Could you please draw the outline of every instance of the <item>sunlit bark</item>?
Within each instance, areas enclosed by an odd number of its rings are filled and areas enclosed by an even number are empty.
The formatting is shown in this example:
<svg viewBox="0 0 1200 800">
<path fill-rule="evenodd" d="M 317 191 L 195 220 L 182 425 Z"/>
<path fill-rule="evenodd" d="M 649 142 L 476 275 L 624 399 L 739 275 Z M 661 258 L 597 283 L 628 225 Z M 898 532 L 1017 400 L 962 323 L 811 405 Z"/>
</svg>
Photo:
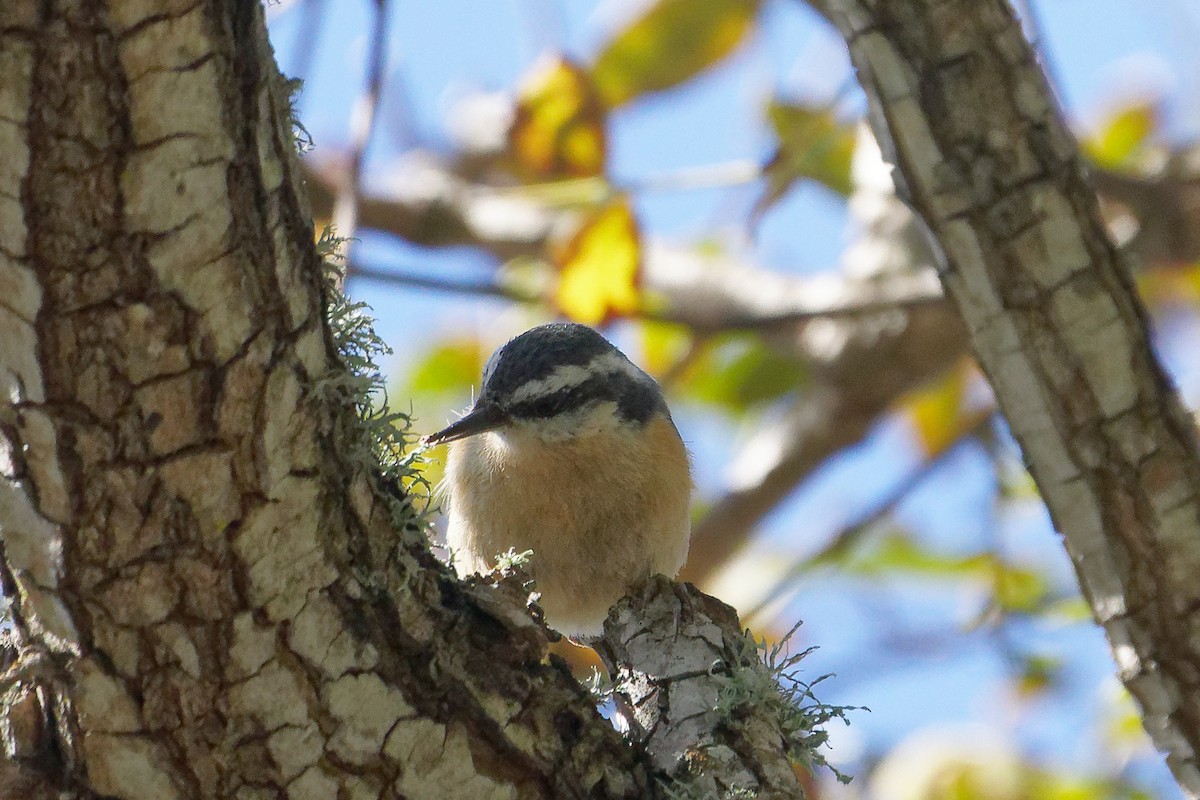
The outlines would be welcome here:
<svg viewBox="0 0 1200 800">
<path fill-rule="evenodd" d="M 869 101 L 871 122 L 889 160 L 897 166 L 900 190 L 923 218 L 944 251 L 943 284 L 963 315 L 977 359 L 987 374 L 1075 565 L 1082 589 L 1111 643 L 1119 675 L 1142 706 L 1145 726 L 1186 792 L 1200 795 L 1200 671 L 1200 464 L 1195 425 L 1151 351 L 1148 321 L 1124 260 L 1109 240 L 1077 149 L 1016 18 L 1006 0 L 823 0 L 822 7 L 845 36 Z"/>
<path fill-rule="evenodd" d="M 525 610 L 522 584 L 460 583 L 431 554 L 398 488 L 385 486 L 347 437 L 357 418 L 337 397 L 344 370 L 324 312 L 328 296 L 295 161 L 286 86 L 275 71 L 258 2 L 18 2 L 6 4 L 0 28 L 0 386 L 0 591 L 10 602 L 11 626 L 0 644 L 0 797 L 491 798 L 648 797 L 689 765 L 653 762 L 597 714 L 594 701 L 547 651 L 547 631 Z M 748 764 L 786 763 L 787 743 L 761 736 L 744 742 Z M 730 761 L 729 780 L 753 790 L 755 775 Z M 708 662 L 682 668 L 729 675 L 734 666 Z"/>
</svg>

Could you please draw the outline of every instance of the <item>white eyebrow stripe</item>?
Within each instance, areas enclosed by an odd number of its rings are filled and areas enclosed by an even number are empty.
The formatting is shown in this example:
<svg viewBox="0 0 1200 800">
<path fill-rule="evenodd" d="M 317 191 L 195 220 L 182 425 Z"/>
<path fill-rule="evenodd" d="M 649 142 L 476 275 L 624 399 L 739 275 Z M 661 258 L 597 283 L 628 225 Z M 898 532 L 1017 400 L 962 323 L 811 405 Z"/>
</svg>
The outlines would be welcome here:
<svg viewBox="0 0 1200 800">
<path fill-rule="evenodd" d="M 547 377 L 526 382 L 513 391 L 511 401 L 517 403 L 549 395 L 581 384 L 596 375 L 623 372 L 636 379 L 642 374 L 639 369 L 619 353 L 609 352 L 598 356 L 584 366 L 574 365 L 563 365 L 558 367 Z"/>
</svg>

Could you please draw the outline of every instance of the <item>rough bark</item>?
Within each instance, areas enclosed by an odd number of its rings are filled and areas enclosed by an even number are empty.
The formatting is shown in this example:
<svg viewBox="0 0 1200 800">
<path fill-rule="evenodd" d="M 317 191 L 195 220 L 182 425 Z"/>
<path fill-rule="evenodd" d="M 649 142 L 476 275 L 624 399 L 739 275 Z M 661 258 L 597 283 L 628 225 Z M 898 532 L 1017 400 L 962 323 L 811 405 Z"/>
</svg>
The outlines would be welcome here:
<svg viewBox="0 0 1200 800">
<path fill-rule="evenodd" d="M 614 606 L 596 647 L 613 678 L 613 692 L 634 741 L 645 747 L 656 767 L 702 797 L 750 796 L 776 798 L 804 798 L 804 792 L 788 759 L 788 753 L 799 756 L 802 743 L 790 742 L 774 703 L 731 701 L 736 685 L 744 695 L 752 694 L 754 685 L 763 685 L 774 695 L 777 676 L 765 673 L 756 649 L 732 608 L 686 585 L 674 584 L 659 575 Z"/>
<path fill-rule="evenodd" d="M 1085 595 L 1109 637 L 1121 679 L 1141 704 L 1146 727 L 1187 794 L 1200 795 L 1200 670 L 1200 463 L 1195 426 L 1151 351 L 1148 320 L 1134 290 L 1126 264 L 1107 236 L 1079 155 L 1012 9 L 1004 0 L 823 0 L 821 6 L 845 36 L 870 104 L 871 122 L 888 158 L 898 169 L 900 189 L 924 220 L 946 256 L 941 279 L 969 328 L 972 348 L 989 379 L 1069 551 Z"/>
<path fill-rule="evenodd" d="M 257 3 L 7 3 L 0 42 L 0 136 L 5 154 L 0 180 L 0 373 L 5 397 L 2 500 L 4 592 L 12 598 L 18 656 L 3 676 L 5 777 L 79 796 L 174 797 L 448 797 L 640 796 L 649 779 L 636 754 L 597 716 L 588 696 L 562 670 L 544 661 L 544 636 L 511 640 L 511 625 L 487 614 L 431 559 L 414 530 L 397 531 L 366 466 L 352 462 L 337 438 L 339 412 L 319 400 L 313 386 L 338 369 L 324 321 L 321 272 L 294 169 L 286 92 L 274 69 Z"/>
<path fill-rule="evenodd" d="M 0 631 L 0 797 L 233 798 L 652 797 L 660 793 L 663 772 L 600 717 L 589 694 L 547 653 L 548 633 L 528 611 L 519 584 L 461 583 L 432 556 L 400 489 L 385 482 L 353 438 L 358 420 L 343 391 L 346 373 L 324 315 L 329 293 L 296 167 L 286 87 L 274 67 L 257 1 L 47 3 L 8 3 L 0 28 L 0 371 L 0 593 L 10 604 L 11 627 Z M 784 759 L 786 745 L 775 741 L 756 759 Z"/>
</svg>

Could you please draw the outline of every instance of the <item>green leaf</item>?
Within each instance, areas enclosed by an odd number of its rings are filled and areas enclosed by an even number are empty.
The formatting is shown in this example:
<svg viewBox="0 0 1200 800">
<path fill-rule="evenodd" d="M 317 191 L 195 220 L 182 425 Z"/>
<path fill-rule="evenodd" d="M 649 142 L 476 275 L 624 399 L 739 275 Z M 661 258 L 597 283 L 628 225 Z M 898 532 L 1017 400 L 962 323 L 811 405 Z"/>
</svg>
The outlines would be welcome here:
<svg viewBox="0 0 1200 800">
<path fill-rule="evenodd" d="M 1021 659 L 1020 672 L 1016 684 L 1016 690 L 1021 696 L 1028 697 L 1038 696 L 1053 688 L 1059 679 L 1062 668 L 1061 660 L 1050 656 L 1036 655 L 1028 655 Z"/>
<path fill-rule="evenodd" d="M 851 164 L 856 144 L 855 126 L 838 121 L 830 107 L 816 107 L 773 101 L 768 106 L 768 117 L 778 141 L 775 153 L 764 168 L 767 184 L 766 190 L 755 206 L 751 216 L 756 219 L 772 205 L 785 196 L 796 183 L 803 180 L 814 180 L 843 196 L 848 196 L 852 188 Z"/>
<path fill-rule="evenodd" d="M 405 383 L 405 396 L 416 397 L 437 393 L 449 393 L 462 394 L 479 382 L 484 360 L 484 355 L 480 342 L 474 339 L 455 339 L 440 343 L 431 348 L 411 370 Z"/>
<path fill-rule="evenodd" d="M 992 585 L 996 604 L 1002 609 L 1013 612 L 1030 612 L 1036 610 L 1049 591 L 1048 583 L 1041 573 L 1005 562 L 989 551 L 968 556 L 942 554 L 928 549 L 903 532 L 895 531 L 852 553 L 829 554 L 813 563 L 837 563 L 848 573 L 869 576 L 893 574 L 912 574 L 951 579 L 967 579 L 987 581 Z"/>
<path fill-rule="evenodd" d="M 414 405 L 413 416 L 421 421 L 420 430 L 425 434 L 432 433 L 454 418 L 472 395 L 473 389 L 479 384 L 486 354 L 480 341 L 473 338 L 460 337 L 440 341 L 431 346 L 389 392 L 394 397 L 411 398 Z M 437 485 L 443 477 L 446 445 L 440 445 L 426 452 L 427 458 L 420 468 L 424 479 L 429 485 Z"/>
<path fill-rule="evenodd" d="M 759 337 L 748 334 L 734 334 L 714 340 L 683 374 L 679 386 L 688 398 L 739 414 L 776 399 L 801 387 L 807 378 L 807 372 L 800 362 L 786 357 L 766 345 Z"/>
<path fill-rule="evenodd" d="M 1036 571 L 1019 568 L 993 558 L 993 589 L 998 607 L 1006 612 L 1029 613 L 1036 611 L 1048 594 L 1049 590 L 1045 577 Z"/>
<path fill-rule="evenodd" d="M 761 0 L 656 0 L 645 14 L 615 36 L 600 53 L 592 67 L 592 77 L 602 100 L 611 109 L 645 94 L 670 88 L 684 82 L 727 56 L 744 40 L 751 29 Z"/>
</svg>

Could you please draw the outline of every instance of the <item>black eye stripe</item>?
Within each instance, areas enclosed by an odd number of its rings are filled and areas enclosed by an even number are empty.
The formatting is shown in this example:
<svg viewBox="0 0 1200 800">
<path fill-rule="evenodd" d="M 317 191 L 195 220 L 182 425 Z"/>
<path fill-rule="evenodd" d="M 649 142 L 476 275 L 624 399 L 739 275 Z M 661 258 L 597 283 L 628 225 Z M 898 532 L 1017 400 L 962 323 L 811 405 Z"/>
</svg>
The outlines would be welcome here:
<svg viewBox="0 0 1200 800">
<path fill-rule="evenodd" d="M 511 416 L 518 419 L 543 419 L 581 409 L 593 403 L 608 401 L 617 403 L 617 415 L 628 421 L 645 423 L 662 404 L 661 398 L 655 387 L 645 381 L 639 380 L 623 372 L 596 375 L 574 385 L 516 403 L 506 410 Z"/>
<path fill-rule="evenodd" d="M 493 404 L 513 418 L 531 420 L 547 419 L 603 402 L 614 402 L 618 418 L 643 424 L 657 412 L 666 413 L 665 402 L 653 379 L 633 366 L 620 352 L 595 330 L 576 323 L 552 323 L 534 328 L 514 338 L 497 350 L 487 362 L 478 401 Z M 555 374 L 563 367 L 582 367 L 589 373 L 578 383 L 552 389 L 558 382 L 572 378 L 571 372 Z"/>
</svg>

